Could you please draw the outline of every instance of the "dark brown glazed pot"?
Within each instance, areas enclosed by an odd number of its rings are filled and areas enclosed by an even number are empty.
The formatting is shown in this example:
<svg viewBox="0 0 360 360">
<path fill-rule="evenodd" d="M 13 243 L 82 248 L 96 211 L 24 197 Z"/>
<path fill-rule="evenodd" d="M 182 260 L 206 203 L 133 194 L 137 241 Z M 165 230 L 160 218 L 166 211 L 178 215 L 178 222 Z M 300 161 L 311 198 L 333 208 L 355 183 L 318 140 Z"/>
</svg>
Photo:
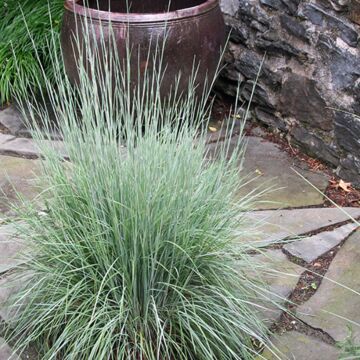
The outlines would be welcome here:
<svg viewBox="0 0 360 360">
<path fill-rule="evenodd" d="M 199 68 L 196 80 L 201 92 L 206 77 L 212 79 L 216 71 L 225 42 L 225 25 L 219 5 L 219 0 L 172 0 L 169 8 L 169 0 L 154 0 L 150 1 L 132 0 L 130 12 L 126 11 L 126 0 L 89 0 L 84 7 L 84 0 L 66 0 L 61 35 L 61 41 L 66 71 L 71 81 L 75 84 L 78 80 L 77 57 L 72 41 L 77 30 L 80 43 L 84 36 L 79 29 L 79 23 L 88 22 L 93 27 L 97 40 L 101 32 L 106 36 L 110 31 L 110 24 L 115 37 L 117 50 L 120 59 L 124 59 L 126 55 L 126 42 L 129 41 L 130 47 L 140 47 L 140 55 L 133 51 L 131 57 L 131 71 L 133 79 L 137 79 L 138 68 L 142 73 L 149 64 L 148 57 L 149 48 L 156 38 L 161 44 L 166 36 L 166 44 L 163 55 L 163 63 L 167 66 L 164 78 L 161 86 L 162 94 L 168 93 L 174 84 L 174 77 L 181 71 L 180 90 L 186 91 L 189 79 L 195 63 Z M 153 45 L 151 51 L 155 51 Z"/>
</svg>

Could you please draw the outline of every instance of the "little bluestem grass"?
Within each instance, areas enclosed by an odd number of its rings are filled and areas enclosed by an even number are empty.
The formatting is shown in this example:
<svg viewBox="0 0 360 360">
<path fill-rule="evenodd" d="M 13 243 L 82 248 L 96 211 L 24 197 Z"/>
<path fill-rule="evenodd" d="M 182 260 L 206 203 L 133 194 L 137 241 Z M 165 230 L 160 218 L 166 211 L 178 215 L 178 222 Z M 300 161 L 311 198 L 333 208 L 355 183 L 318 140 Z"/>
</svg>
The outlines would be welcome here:
<svg viewBox="0 0 360 360">
<path fill-rule="evenodd" d="M 12 301 L 13 316 L 8 334 L 10 341 L 16 339 L 15 348 L 20 351 L 30 344 L 35 344 L 42 359 L 113 360 L 117 359 L 170 360 L 253 359 L 257 354 L 253 344 L 267 341 L 267 329 L 258 317 L 255 305 L 260 297 L 268 297 L 267 288 L 253 277 L 256 266 L 248 250 L 257 250 L 251 241 L 251 226 L 244 214 L 253 206 L 253 194 L 239 199 L 237 193 L 242 181 L 239 173 L 243 149 L 242 136 L 230 154 L 227 143 L 220 145 L 215 159 L 209 159 L 206 143 L 206 131 L 208 120 L 207 93 L 197 99 L 194 80 L 189 79 L 189 90 L 180 97 L 174 84 L 174 93 L 166 100 L 160 96 L 162 69 L 156 65 L 138 88 L 131 89 L 127 66 L 137 66 L 127 62 L 124 69 L 115 55 L 107 57 L 108 51 L 100 51 L 105 42 L 96 47 L 89 45 L 79 62 L 79 84 L 75 89 L 61 71 L 61 63 L 55 53 L 52 59 L 56 90 L 42 69 L 43 79 L 54 112 L 52 116 L 40 102 L 22 104 L 44 158 L 42 182 L 48 185 L 40 197 L 44 206 L 41 211 L 30 204 L 21 207 L 22 235 L 30 249 L 24 263 L 15 269 L 16 278 L 28 277 L 23 288 Z M 59 152 L 43 140 L 48 138 L 47 132 L 53 125 L 51 117 L 55 116 L 69 162 Z M 34 119 L 41 116 L 43 128 L 37 126 Z M 90 39 L 92 35 L 91 29 L 85 29 Z"/>
</svg>

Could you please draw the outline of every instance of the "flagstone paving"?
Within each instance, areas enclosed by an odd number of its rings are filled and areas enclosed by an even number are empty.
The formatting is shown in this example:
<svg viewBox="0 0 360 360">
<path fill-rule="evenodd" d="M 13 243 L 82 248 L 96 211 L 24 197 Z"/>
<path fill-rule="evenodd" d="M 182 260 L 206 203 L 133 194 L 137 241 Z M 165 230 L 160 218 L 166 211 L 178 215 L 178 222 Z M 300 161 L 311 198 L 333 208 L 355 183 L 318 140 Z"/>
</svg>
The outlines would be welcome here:
<svg viewBox="0 0 360 360">
<path fill-rule="evenodd" d="M 15 136 L 7 134 L 4 134 L 0 133 L 0 145 L 2 145 L 11 140 L 14 140 L 15 138 Z"/>
<path fill-rule="evenodd" d="M 336 341 L 342 341 L 352 332 L 354 343 L 360 345 L 360 231 L 356 231 L 345 243 L 331 264 L 321 285 L 316 293 L 305 303 L 296 309 L 298 317 L 312 327 L 321 329 L 330 335 Z"/>
<path fill-rule="evenodd" d="M 249 183 L 239 189 L 239 197 L 247 194 L 257 188 L 254 195 L 271 188 L 271 191 L 266 191 L 258 200 L 259 202 L 257 207 L 263 209 L 268 209 L 284 207 L 300 207 L 314 205 L 319 205 L 324 202 L 322 192 L 325 190 L 328 183 L 328 176 L 323 173 L 311 171 L 306 165 L 291 157 L 279 148 L 277 144 L 267 141 L 260 137 L 250 136 L 246 138 L 247 143 L 246 154 L 241 174 Z M 215 157 L 219 145 L 215 142 L 208 145 L 209 152 L 209 156 Z M 231 149 L 237 144 L 238 138 L 235 136 L 231 141 L 229 153 L 231 153 Z M 307 179 L 313 186 L 306 182 Z M 295 170 L 301 174 L 301 176 L 294 171 Z M 306 180 L 302 179 L 302 175 Z"/>
<path fill-rule="evenodd" d="M 18 195 L 17 193 L 30 200 L 34 198 L 40 191 L 35 179 L 37 174 L 40 172 L 40 164 L 38 160 L 33 160 L 18 158 L 19 157 L 4 156 L 0 155 L 0 214 L 8 215 L 11 214 L 11 208 L 10 203 L 16 202 Z"/>
<path fill-rule="evenodd" d="M 277 250 L 268 250 L 263 254 L 255 256 L 253 265 L 257 267 L 257 269 L 254 273 L 254 277 L 261 278 L 267 286 L 268 293 L 263 293 L 263 301 L 258 300 L 258 306 L 262 306 L 262 308 L 257 308 L 259 315 L 264 321 L 270 325 L 279 319 L 282 313 L 281 307 L 283 307 L 286 300 L 295 287 L 301 275 L 305 270 L 303 267 L 289 261 L 284 253 L 279 249 Z M 269 264 L 272 270 L 269 272 Z"/>
<path fill-rule="evenodd" d="M 7 155 L 13 155 L 23 157 L 33 158 L 37 158 L 41 156 L 41 152 L 35 141 L 33 139 L 25 138 L 18 138 L 14 137 L 4 134 L 0 134 L 0 154 Z M 63 147 L 62 141 L 55 140 L 53 141 L 43 140 L 40 142 L 48 146 L 53 147 L 62 157 L 67 158 L 67 155 Z"/>
<path fill-rule="evenodd" d="M 254 211 L 246 215 L 249 220 L 254 222 L 253 225 L 257 232 L 253 237 L 253 240 L 265 245 L 285 239 L 293 239 L 310 232 L 318 231 L 324 228 L 341 223 L 350 219 L 350 217 L 355 218 L 360 217 L 360 208 L 344 208 L 341 210 L 337 208 L 309 208 L 307 209 L 277 210 Z"/>
<path fill-rule="evenodd" d="M 267 141 L 260 137 L 247 137 L 247 142 L 246 154 L 243 166 L 243 174 L 250 174 L 257 177 L 241 190 L 239 194 L 245 194 L 257 187 L 261 190 L 271 186 L 272 190 L 261 197 L 259 207 L 264 208 L 297 207 L 323 204 L 323 197 L 321 193 L 326 189 L 328 182 L 328 177 L 322 173 L 311 171 L 307 166 L 296 159 L 291 157 L 279 148 L 277 144 Z M 312 186 L 299 176 L 296 171 L 314 186 Z M 237 139 L 232 139 L 234 144 Z M 316 190 L 315 187 L 321 191 Z"/>
<path fill-rule="evenodd" d="M 276 360 L 280 359 L 285 360 L 338 360 L 340 354 L 337 348 L 312 337 L 293 331 L 292 331 L 284 334 L 285 335 L 280 336 L 273 340 L 274 345 L 277 349 L 273 355 L 268 349 L 262 354 L 265 359 L 270 360 Z"/>
<path fill-rule="evenodd" d="M 0 227 L 0 274 L 5 272 L 9 270 L 22 262 L 18 257 L 19 253 L 25 249 L 25 245 L 17 235 L 17 230 L 14 224 L 6 224 Z"/>
<path fill-rule="evenodd" d="M 308 237 L 302 240 L 296 241 L 285 245 L 283 249 L 288 253 L 293 256 L 298 258 L 306 262 L 306 263 L 310 263 L 326 253 L 333 248 L 338 245 L 352 233 L 357 227 L 357 224 L 351 223 L 330 231 L 326 231 L 316 235 Z"/>
<path fill-rule="evenodd" d="M 10 297 L 14 295 L 18 291 L 19 291 L 24 283 L 25 279 L 19 279 L 14 277 L 14 275 L 10 272 L 9 274 L 5 273 L 0 276 L 0 319 L 6 322 L 10 322 L 13 318 L 15 309 L 8 306 L 8 301 Z"/>
<path fill-rule="evenodd" d="M 20 358 L 15 354 L 13 354 L 13 352 L 3 338 L 0 338 L 0 360 L 20 360 Z"/>
</svg>

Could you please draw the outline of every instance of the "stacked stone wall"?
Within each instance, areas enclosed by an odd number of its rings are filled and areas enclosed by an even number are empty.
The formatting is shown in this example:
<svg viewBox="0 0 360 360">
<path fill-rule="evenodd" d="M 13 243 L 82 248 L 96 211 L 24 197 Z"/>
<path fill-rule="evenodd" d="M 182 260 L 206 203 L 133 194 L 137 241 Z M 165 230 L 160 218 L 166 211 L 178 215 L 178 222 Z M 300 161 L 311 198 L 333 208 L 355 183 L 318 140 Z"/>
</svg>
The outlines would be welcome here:
<svg viewBox="0 0 360 360">
<path fill-rule="evenodd" d="M 219 79 L 218 88 L 229 96 L 236 96 L 237 86 L 240 80 L 240 100 L 249 101 L 254 81 L 265 54 L 265 59 L 253 99 L 253 110 L 257 119 L 271 128 L 279 130 L 287 134 L 290 139 L 312 155 L 324 161 L 333 167 L 342 178 L 353 182 L 356 186 L 360 186 L 360 67 L 359 18 L 360 0 L 222 0 L 222 8 L 231 36 L 226 59 L 227 66 Z"/>
</svg>

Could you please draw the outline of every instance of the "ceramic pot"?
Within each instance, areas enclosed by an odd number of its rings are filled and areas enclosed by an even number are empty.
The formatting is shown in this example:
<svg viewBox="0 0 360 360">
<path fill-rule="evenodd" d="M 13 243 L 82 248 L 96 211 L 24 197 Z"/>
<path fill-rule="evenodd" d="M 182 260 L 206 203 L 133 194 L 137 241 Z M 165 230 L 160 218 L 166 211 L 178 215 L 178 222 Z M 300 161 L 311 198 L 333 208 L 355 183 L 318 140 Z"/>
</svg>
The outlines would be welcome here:
<svg viewBox="0 0 360 360">
<path fill-rule="evenodd" d="M 120 59 L 125 59 L 128 47 L 139 50 L 131 52 L 131 79 L 138 79 L 138 73 L 150 68 L 149 59 L 153 58 L 153 53 L 156 49 L 154 38 L 161 45 L 166 37 L 163 55 L 163 63 L 166 68 L 161 87 L 161 94 L 168 94 L 174 86 L 174 78 L 181 72 L 181 79 L 179 85 L 180 91 L 187 91 L 189 77 L 192 73 L 194 65 L 199 67 L 196 79 L 199 92 L 203 88 L 205 79 L 214 77 L 225 42 L 225 26 L 218 0 L 172 0 L 169 8 L 169 0 L 155 0 L 151 1 L 131 0 L 131 8 L 127 11 L 126 0 L 88 0 L 85 7 L 85 0 L 66 0 L 61 35 L 61 42 L 66 71 L 71 81 L 76 84 L 78 80 L 77 54 L 74 50 L 73 38 L 76 33 L 80 42 L 84 41 L 82 29 L 87 22 L 92 28 L 95 34 L 94 39 L 100 39 L 99 34 L 103 33 L 105 39 L 111 28 L 115 38 L 116 49 Z"/>
</svg>

